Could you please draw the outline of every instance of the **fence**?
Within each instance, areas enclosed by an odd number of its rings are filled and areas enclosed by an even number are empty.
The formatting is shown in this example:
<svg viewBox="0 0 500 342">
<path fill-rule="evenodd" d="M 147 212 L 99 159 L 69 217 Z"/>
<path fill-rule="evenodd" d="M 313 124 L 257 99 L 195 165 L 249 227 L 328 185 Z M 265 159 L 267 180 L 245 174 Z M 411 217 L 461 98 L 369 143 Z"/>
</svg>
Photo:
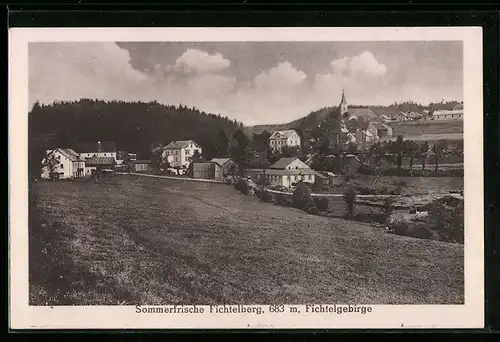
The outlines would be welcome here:
<svg viewBox="0 0 500 342">
<path fill-rule="evenodd" d="M 131 173 L 118 173 L 116 174 L 128 175 L 132 175 L 157 178 L 167 179 L 178 180 L 193 181 L 197 182 L 214 183 L 224 184 L 224 182 L 219 180 L 203 179 L 192 178 L 186 177 L 182 177 L 166 176 L 141 173 L 129 172 Z"/>
</svg>

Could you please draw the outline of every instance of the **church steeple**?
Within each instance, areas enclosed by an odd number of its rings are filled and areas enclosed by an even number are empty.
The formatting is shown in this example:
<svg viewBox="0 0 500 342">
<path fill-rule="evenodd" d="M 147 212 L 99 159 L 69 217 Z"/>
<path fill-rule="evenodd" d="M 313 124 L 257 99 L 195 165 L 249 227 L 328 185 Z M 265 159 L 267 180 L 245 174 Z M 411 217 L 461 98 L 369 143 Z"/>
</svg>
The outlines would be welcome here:
<svg viewBox="0 0 500 342">
<path fill-rule="evenodd" d="M 348 105 L 345 97 L 344 90 L 343 88 L 342 92 L 342 96 L 341 101 L 339 108 L 340 110 L 340 114 L 342 115 L 348 112 Z"/>
</svg>

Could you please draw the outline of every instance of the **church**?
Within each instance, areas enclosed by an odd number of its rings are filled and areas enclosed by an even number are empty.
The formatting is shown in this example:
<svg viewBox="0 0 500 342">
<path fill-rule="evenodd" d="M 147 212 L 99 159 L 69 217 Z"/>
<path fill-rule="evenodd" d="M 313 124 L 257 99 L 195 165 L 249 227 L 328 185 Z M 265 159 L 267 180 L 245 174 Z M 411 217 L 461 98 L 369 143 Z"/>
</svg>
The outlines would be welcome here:
<svg viewBox="0 0 500 342">
<path fill-rule="evenodd" d="M 349 120 L 361 118 L 368 121 L 370 125 L 365 129 L 359 129 L 355 134 L 348 133 L 349 139 L 354 142 L 361 143 L 366 143 L 380 140 L 392 137 L 392 128 L 380 122 L 380 118 L 369 108 L 349 108 L 345 95 L 344 90 L 342 90 L 342 95 L 339 109 L 341 116 Z M 346 133 L 349 132 L 345 126 L 342 131 Z"/>
<path fill-rule="evenodd" d="M 348 117 L 350 121 L 350 119 L 354 119 L 361 118 L 368 119 L 369 121 L 378 120 L 378 116 L 369 108 L 348 108 L 348 104 L 346 99 L 344 90 L 342 90 L 342 94 L 341 101 L 339 106 L 340 114 L 344 117 Z"/>
</svg>

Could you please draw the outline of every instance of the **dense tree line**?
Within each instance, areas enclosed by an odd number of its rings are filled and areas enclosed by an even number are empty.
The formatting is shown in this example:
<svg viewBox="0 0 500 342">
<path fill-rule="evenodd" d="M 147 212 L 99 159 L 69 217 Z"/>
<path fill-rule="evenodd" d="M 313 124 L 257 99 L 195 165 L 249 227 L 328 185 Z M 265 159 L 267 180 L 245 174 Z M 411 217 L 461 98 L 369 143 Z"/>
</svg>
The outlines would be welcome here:
<svg viewBox="0 0 500 342">
<path fill-rule="evenodd" d="M 35 166 L 40 164 L 41 156 L 46 148 L 63 147 L 73 148 L 79 142 L 114 141 L 119 150 L 137 153 L 139 158 L 151 158 L 151 147 L 153 143 L 166 144 L 174 140 L 184 140 L 193 139 L 202 146 L 206 158 L 211 158 L 217 156 L 229 156 L 229 141 L 236 131 L 242 129 L 242 123 L 214 114 L 206 113 L 195 108 L 189 108 L 185 106 L 169 106 L 154 102 L 147 103 L 139 102 L 106 101 L 83 99 L 75 102 L 58 102 L 48 105 L 35 104 L 29 114 L 30 157 L 35 160 Z M 52 133 L 50 139 L 40 138 L 48 133 Z"/>
</svg>

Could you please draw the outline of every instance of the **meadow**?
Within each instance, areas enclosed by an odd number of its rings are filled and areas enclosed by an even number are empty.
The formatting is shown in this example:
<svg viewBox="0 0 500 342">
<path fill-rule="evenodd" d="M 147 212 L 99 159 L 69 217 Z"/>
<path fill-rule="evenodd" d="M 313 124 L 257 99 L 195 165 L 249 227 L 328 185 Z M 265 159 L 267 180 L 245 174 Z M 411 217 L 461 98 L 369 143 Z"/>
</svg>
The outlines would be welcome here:
<svg viewBox="0 0 500 342">
<path fill-rule="evenodd" d="M 309 215 L 297 209 L 261 202 L 257 197 L 241 195 L 234 187 L 228 185 L 121 175 L 98 183 L 62 181 L 33 183 L 30 187 L 29 266 L 30 305 L 229 304 L 293 304 L 316 303 L 400 304 L 459 304 L 464 302 L 464 256 L 463 245 L 419 239 L 388 234 L 379 226 L 336 218 Z"/>
</svg>

